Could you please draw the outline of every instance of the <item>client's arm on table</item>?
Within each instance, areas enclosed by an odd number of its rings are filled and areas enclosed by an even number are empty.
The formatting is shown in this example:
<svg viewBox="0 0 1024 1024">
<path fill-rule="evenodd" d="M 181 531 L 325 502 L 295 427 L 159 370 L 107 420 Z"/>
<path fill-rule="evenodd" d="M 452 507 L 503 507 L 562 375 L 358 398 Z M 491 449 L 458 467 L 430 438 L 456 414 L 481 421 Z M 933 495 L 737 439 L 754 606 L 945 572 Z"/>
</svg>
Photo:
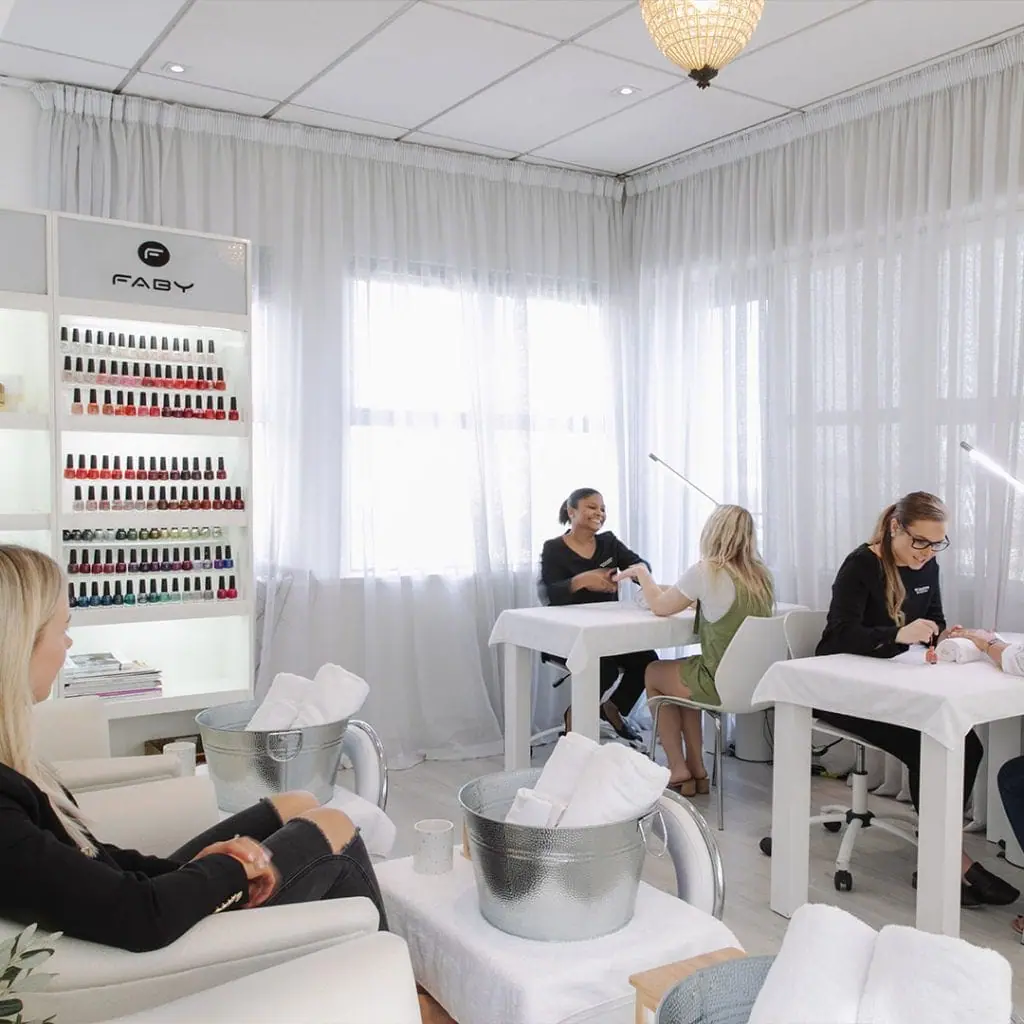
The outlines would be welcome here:
<svg viewBox="0 0 1024 1024">
<path fill-rule="evenodd" d="M 613 578 L 615 582 L 624 579 L 633 579 L 640 585 L 646 605 L 658 617 L 667 617 L 687 609 L 694 603 L 693 599 L 683 594 L 674 586 L 663 587 L 654 581 L 646 564 L 640 563 L 623 570 Z"/>
<path fill-rule="evenodd" d="M 1003 640 L 995 633 L 983 630 L 970 630 L 954 627 L 949 635 L 971 640 L 979 650 L 988 655 L 995 665 L 1003 671 L 1016 676 L 1024 676 L 1024 644 L 1010 644 Z"/>
</svg>

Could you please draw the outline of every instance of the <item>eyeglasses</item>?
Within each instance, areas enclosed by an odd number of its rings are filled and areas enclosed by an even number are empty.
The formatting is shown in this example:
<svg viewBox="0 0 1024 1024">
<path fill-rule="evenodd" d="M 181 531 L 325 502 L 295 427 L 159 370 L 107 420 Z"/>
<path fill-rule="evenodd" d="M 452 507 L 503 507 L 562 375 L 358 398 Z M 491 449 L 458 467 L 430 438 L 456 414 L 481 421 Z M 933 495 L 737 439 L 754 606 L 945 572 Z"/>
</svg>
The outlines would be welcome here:
<svg viewBox="0 0 1024 1024">
<path fill-rule="evenodd" d="M 948 536 L 939 541 L 931 541 L 925 538 L 919 537 L 913 534 L 905 527 L 901 525 L 901 529 L 910 538 L 912 548 L 919 550 L 931 550 L 934 554 L 945 550 L 951 545 Z"/>
</svg>

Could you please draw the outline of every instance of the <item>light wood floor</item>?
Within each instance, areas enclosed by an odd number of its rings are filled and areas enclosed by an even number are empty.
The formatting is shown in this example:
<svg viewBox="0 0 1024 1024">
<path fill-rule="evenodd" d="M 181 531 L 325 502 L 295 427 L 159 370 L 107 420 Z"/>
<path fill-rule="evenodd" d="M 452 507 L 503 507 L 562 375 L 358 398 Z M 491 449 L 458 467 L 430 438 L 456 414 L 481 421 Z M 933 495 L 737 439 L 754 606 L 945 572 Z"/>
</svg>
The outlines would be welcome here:
<svg viewBox="0 0 1024 1024">
<path fill-rule="evenodd" d="M 726 760 L 726 831 L 717 833 L 726 873 L 725 921 L 752 955 L 777 952 L 786 924 L 785 920 L 775 915 L 768 906 L 770 861 L 759 852 L 757 842 L 770 831 L 771 803 L 771 768 Z M 832 879 L 838 838 L 816 827 L 811 834 L 810 900 L 840 905 L 876 928 L 888 923 L 914 924 L 915 894 L 910 884 L 916 856 L 913 848 L 874 829 L 859 839 L 852 866 L 854 889 L 851 893 L 836 893 Z M 469 761 L 425 762 L 409 770 L 391 772 L 388 812 L 399 828 L 393 858 L 412 853 L 414 821 L 439 816 L 460 822 L 456 793 L 464 782 L 502 768 L 499 757 Z M 962 917 L 962 936 L 970 942 L 998 950 L 1014 965 L 1014 1000 L 1019 1012 L 1024 1005 L 1024 974 L 1015 970 L 1024 953 L 1009 925 L 1015 914 L 1024 912 L 1024 901 L 1016 907 L 965 910 Z M 977 836 L 965 836 L 967 853 L 1024 891 L 1024 873 L 997 859 L 998 849 Z M 846 803 L 849 791 L 843 782 L 819 779 L 812 783 L 812 804 Z M 674 892 L 674 879 L 669 862 L 648 857 L 644 878 L 651 884 Z M 710 797 L 697 797 L 693 802 L 714 824 L 714 790 Z M 872 798 L 872 809 L 881 812 L 892 801 Z"/>
</svg>

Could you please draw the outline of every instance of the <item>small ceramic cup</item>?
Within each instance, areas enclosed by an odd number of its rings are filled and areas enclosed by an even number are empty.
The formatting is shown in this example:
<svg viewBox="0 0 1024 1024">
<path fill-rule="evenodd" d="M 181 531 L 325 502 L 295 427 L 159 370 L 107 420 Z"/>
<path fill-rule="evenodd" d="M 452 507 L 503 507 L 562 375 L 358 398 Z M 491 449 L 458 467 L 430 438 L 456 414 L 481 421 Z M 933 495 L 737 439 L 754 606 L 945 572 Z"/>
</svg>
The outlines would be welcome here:
<svg viewBox="0 0 1024 1024">
<path fill-rule="evenodd" d="M 417 873 L 427 875 L 441 875 L 453 869 L 454 822 L 444 819 L 426 819 L 415 823 L 416 843 L 413 859 L 413 870 Z"/>
<path fill-rule="evenodd" d="M 163 753 L 175 756 L 179 762 L 179 776 L 195 776 L 196 762 L 196 746 L 194 742 L 188 741 L 175 741 L 164 745 Z"/>
</svg>

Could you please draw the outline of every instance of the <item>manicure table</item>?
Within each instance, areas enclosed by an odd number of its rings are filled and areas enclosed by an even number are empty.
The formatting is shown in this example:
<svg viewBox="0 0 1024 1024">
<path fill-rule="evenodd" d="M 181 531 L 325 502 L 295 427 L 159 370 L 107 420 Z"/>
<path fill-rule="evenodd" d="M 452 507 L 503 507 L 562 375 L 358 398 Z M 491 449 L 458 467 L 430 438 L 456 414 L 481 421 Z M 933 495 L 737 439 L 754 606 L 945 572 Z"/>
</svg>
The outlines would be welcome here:
<svg viewBox="0 0 1024 1024">
<path fill-rule="evenodd" d="M 661 617 L 626 601 L 591 604 L 508 609 L 498 617 L 490 637 L 490 645 L 504 644 L 504 739 L 506 771 L 530 767 L 532 652 L 546 652 L 565 659 L 571 675 L 571 698 L 573 730 L 595 740 L 599 738 L 600 660 L 603 656 L 653 649 L 677 648 L 699 642 L 694 631 L 694 612 L 692 608 L 673 616 Z M 776 612 L 780 615 L 799 606 L 779 604 Z"/>
<path fill-rule="evenodd" d="M 753 706 L 775 706 L 775 750 L 772 818 L 771 909 L 787 918 L 808 899 L 809 825 L 812 708 L 877 720 L 918 730 L 922 733 L 916 926 L 920 929 L 952 936 L 959 935 L 963 803 L 964 735 L 978 724 L 992 723 L 990 730 L 1020 729 L 1017 719 L 1024 714 L 1024 679 L 1006 675 L 989 662 L 926 665 L 921 648 L 891 660 L 842 655 L 778 662 L 768 670 L 753 694 Z"/>
</svg>

